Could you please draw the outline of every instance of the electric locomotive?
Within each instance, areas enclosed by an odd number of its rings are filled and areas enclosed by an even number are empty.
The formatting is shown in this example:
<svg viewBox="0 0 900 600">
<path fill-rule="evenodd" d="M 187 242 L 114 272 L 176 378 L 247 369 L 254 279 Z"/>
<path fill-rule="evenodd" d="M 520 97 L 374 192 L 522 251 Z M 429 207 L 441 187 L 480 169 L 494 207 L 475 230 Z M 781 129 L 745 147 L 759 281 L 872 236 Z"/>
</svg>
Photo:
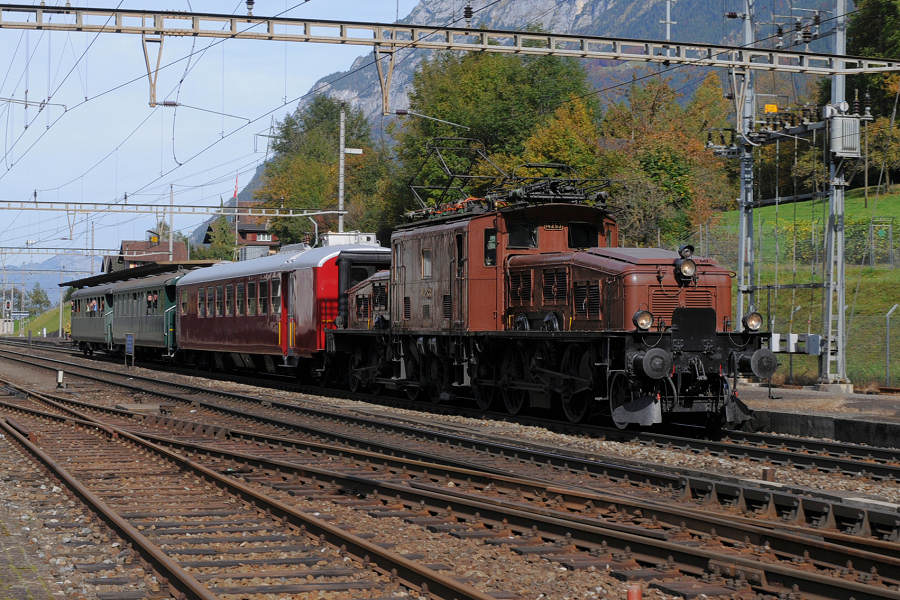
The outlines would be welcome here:
<svg viewBox="0 0 900 600">
<path fill-rule="evenodd" d="M 469 394 L 481 409 L 502 408 L 512 416 L 528 409 L 542 409 L 576 423 L 600 412 L 622 427 L 688 420 L 718 426 L 724 421 L 738 423 L 750 417 L 735 393 L 739 375 L 772 376 L 778 362 L 764 344 L 761 315 L 751 312 L 740 325 L 731 321 L 731 273 L 708 258 L 696 257 L 689 245 L 676 252 L 660 249 L 619 247 L 617 224 L 605 202 L 607 194 L 585 180 L 539 177 L 519 180 L 485 196 L 415 213 L 413 222 L 399 228 L 391 238 L 391 270 L 379 272 L 348 290 L 344 326 L 326 332 L 326 347 L 334 369 L 346 374 L 351 390 L 385 386 L 438 403 Z"/>
</svg>

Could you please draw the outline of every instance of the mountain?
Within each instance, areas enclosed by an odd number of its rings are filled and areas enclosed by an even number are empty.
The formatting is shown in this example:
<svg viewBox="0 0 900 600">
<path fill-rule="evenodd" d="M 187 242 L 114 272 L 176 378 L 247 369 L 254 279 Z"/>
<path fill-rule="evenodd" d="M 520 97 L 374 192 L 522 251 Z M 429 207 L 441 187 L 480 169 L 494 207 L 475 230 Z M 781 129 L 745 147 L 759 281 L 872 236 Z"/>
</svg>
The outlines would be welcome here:
<svg viewBox="0 0 900 600">
<path fill-rule="evenodd" d="M 5 288 L 14 287 L 30 291 L 37 282 L 45 290 L 51 303 L 56 304 L 59 300 L 60 294 L 65 292 L 65 288 L 59 288 L 58 283 L 84 278 L 90 276 L 91 264 L 91 258 L 84 256 L 52 256 L 40 262 L 32 262 L 15 266 L 5 266 L 0 277 L 0 283 L 5 279 Z M 93 265 L 95 274 L 99 273 L 102 263 L 102 257 L 94 257 Z"/>
<path fill-rule="evenodd" d="M 473 15 L 472 26 L 493 29 L 521 30 L 536 28 L 546 31 L 602 36 L 658 40 L 665 39 L 666 0 L 500 0 L 472 0 Z M 725 0 L 721 3 L 704 0 L 679 0 L 672 5 L 672 40 L 739 45 L 742 39 L 742 20 L 725 18 L 725 10 L 740 10 L 744 3 L 737 0 Z M 383 116 L 380 85 L 373 53 L 359 56 L 347 70 L 323 77 L 310 90 L 309 99 L 315 93 L 325 93 L 362 109 L 371 122 L 377 137 L 392 116 Z M 611 89 L 611 94 L 600 94 L 603 101 L 618 101 L 633 77 L 659 71 L 660 67 L 637 63 L 585 60 L 584 64 L 593 85 L 599 90 Z M 423 0 L 400 22 L 410 24 L 466 27 L 463 12 L 466 0 Z M 428 50 L 397 50 L 389 99 L 391 112 L 408 107 L 408 92 L 417 66 L 432 54 Z M 767 23 L 757 29 L 757 38 L 771 38 L 775 31 L 772 15 L 791 15 L 790 0 L 773 0 L 766 3 L 757 2 L 756 22 Z M 663 75 L 671 79 L 671 86 L 688 98 L 709 70 L 689 66 L 667 69 Z M 811 14 L 808 9 L 833 9 L 833 4 L 824 0 L 811 0 L 798 15 L 808 20 Z M 811 44 L 811 50 L 827 51 L 831 43 L 829 38 Z M 259 171 L 248 186 L 258 186 Z M 306 100 L 298 104 L 298 110 L 305 105 Z M 831 27 L 823 24 L 823 31 Z"/>
</svg>

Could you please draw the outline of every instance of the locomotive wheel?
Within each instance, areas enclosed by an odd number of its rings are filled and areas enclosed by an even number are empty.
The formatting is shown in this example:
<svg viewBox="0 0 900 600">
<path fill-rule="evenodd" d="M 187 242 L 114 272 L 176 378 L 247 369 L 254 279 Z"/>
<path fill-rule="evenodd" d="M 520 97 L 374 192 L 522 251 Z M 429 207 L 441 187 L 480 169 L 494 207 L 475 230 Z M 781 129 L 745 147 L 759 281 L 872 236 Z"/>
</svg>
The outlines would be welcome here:
<svg viewBox="0 0 900 600">
<path fill-rule="evenodd" d="M 420 381 L 420 363 L 416 360 L 409 360 L 407 364 L 407 381 Z M 409 386 L 404 388 L 404 391 L 407 397 L 410 401 L 417 401 L 420 397 L 423 391 L 421 385 L 417 386 Z"/>
<path fill-rule="evenodd" d="M 615 409 L 632 401 L 632 393 L 626 377 L 621 374 L 616 374 L 613 379 L 610 385 L 609 392 L 610 414 L 614 424 L 620 429 L 626 429 L 630 423 L 623 421 L 617 421 L 615 417 Z"/>
<path fill-rule="evenodd" d="M 445 387 L 446 380 L 443 363 L 439 357 L 431 356 L 425 359 L 425 367 L 422 371 L 420 390 L 421 389 L 425 400 L 438 404 L 441 400 L 441 394 Z"/>
<path fill-rule="evenodd" d="M 523 358 L 518 351 L 512 351 L 505 354 L 501 369 L 506 384 L 501 386 L 501 392 L 507 413 L 514 416 L 519 414 L 525 406 L 529 397 L 529 393 L 524 390 L 511 388 L 508 384 L 511 382 L 524 382 L 527 378 L 527 373 L 525 367 Z"/>
<path fill-rule="evenodd" d="M 349 363 L 348 384 L 349 390 L 354 393 L 364 390 L 367 386 L 365 372 L 363 369 L 363 359 L 361 351 L 357 350 L 350 359 Z"/>
<path fill-rule="evenodd" d="M 575 390 L 567 389 L 561 395 L 561 404 L 563 412 L 567 420 L 572 423 L 580 423 L 588 416 L 593 400 L 593 393 L 591 387 L 587 389 Z M 566 348 L 561 364 L 561 371 L 565 374 L 591 380 L 592 376 L 591 372 L 592 368 L 593 358 L 590 351 L 584 351 L 577 346 Z"/>
<path fill-rule="evenodd" d="M 496 399 L 496 387 L 492 385 L 478 385 L 473 382 L 472 389 L 472 393 L 477 406 L 481 411 L 486 412 L 490 410 Z M 492 369 L 486 365 L 480 363 L 474 370 L 476 379 L 487 379 L 494 380 L 494 374 Z"/>
</svg>

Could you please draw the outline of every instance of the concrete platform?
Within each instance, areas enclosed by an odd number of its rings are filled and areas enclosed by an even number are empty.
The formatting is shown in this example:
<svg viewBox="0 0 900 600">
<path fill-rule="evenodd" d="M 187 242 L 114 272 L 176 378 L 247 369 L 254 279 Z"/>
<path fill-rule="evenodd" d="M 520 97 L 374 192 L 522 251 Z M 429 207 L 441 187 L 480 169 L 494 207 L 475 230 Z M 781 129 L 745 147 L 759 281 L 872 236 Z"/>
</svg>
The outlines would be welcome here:
<svg viewBox="0 0 900 600">
<path fill-rule="evenodd" d="M 768 399 L 768 388 L 744 384 L 739 389 L 739 396 L 754 412 L 753 426 L 755 430 L 802 436 L 821 437 L 842 441 L 888 447 L 900 447 L 900 395 L 881 394 L 877 395 L 814 390 L 806 388 L 800 389 L 773 388 L 772 393 L 777 399 Z"/>
</svg>

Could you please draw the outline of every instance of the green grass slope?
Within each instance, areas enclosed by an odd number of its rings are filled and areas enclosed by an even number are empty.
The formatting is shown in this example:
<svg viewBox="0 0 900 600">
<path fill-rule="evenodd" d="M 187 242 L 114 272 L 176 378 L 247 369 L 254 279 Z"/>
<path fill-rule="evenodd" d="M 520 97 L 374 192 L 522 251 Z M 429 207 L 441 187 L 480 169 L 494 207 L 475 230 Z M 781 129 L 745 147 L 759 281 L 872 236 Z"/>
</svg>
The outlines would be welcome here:
<svg viewBox="0 0 900 600">
<path fill-rule="evenodd" d="M 865 206 L 863 189 L 848 191 L 846 202 L 846 304 L 848 376 L 857 386 L 864 388 L 885 384 L 885 314 L 894 303 L 900 303 L 900 188 L 879 196 L 870 191 L 868 206 Z M 756 284 L 823 283 L 822 242 L 828 207 L 826 199 L 776 207 L 771 205 L 754 211 L 754 223 L 759 234 L 754 249 L 759 267 Z M 822 289 L 788 290 L 758 292 L 757 309 L 770 320 L 774 320 L 774 332 L 822 332 Z M 709 239 L 703 242 L 703 249 L 729 268 L 737 269 L 738 210 L 720 214 L 717 224 L 710 226 Z M 869 265 L 869 222 L 871 218 L 893 218 L 894 269 L 888 262 L 889 237 L 886 228 L 875 229 L 877 256 L 876 266 Z M 894 314 L 890 335 L 892 384 L 900 383 L 900 310 Z M 818 372 L 816 360 L 811 357 L 795 357 L 792 362 L 795 383 L 811 383 Z M 784 355 L 780 376 L 790 377 L 790 361 Z"/>
<path fill-rule="evenodd" d="M 48 337 L 57 337 L 57 333 L 59 328 L 59 318 L 58 305 L 47 311 L 18 323 L 14 334 L 27 336 L 30 330 L 33 337 L 40 336 L 44 328 L 46 328 Z M 69 330 L 70 318 L 70 312 L 64 304 L 63 313 L 63 327 L 64 331 Z"/>
</svg>

